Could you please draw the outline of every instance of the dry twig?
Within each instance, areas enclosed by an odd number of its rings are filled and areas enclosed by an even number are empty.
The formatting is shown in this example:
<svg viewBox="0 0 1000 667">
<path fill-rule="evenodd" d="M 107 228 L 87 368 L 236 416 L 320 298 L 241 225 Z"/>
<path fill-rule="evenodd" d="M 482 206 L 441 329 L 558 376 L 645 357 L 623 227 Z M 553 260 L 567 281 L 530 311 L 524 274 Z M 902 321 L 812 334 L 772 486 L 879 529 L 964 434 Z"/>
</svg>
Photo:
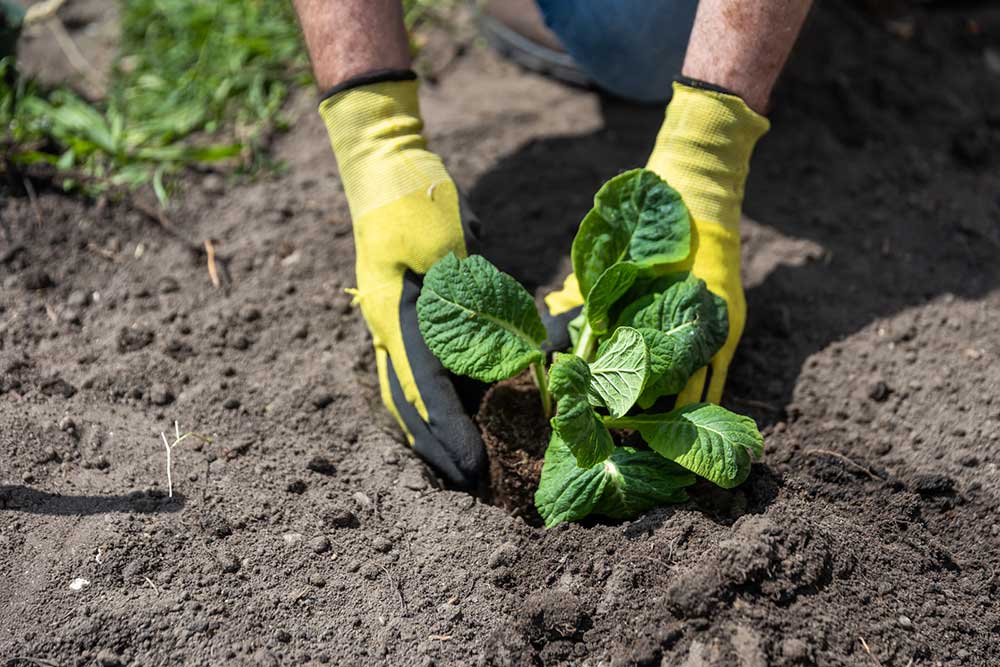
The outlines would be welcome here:
<svg viewBox="0 0 1000 667">
<path fill-rule="evenodd" d="M 383 571 L 388 579 L 390 584 L 394 589 L 398 597 L 398 599 L 401 609 L 403 615 L 406 615 L 407 611 L 406 604 L 399 584 L 392 576 L 386 567 L 382 565 L 378 565 Z"/>
<path fill-rule="evenodd" d="M 881 663 L 877 657 L 873 654 L 869 646 L 863 637 L 859 637 L 859 641 L 862 647 L 865 652 L 872 660 L 877 667 L 881 667 Z"/>
<path fill-rule="evenodd" d="M 218 270 L 216 262 L 216 257 L 214 245 L 212 239 L 205 239 L 204 243 L 207 259 L 207 266 L 210 279 L 214 287 L 217 289 L 221 287 L 221 283 L 219 279 Z"/>
<path fill-rule="evenodd" d="M 60 19 L 53 13 L 47 24 L 61 50 L 69 62 L 91 85 L 91 97 L 95 99 L 101 99 L 107 96 L 107 87 L 102 75 L 82 53 Z"/>
<path fill-rule="evenodd" d="M 19 662 L 24 662 L 41 667 L 59 667 L 58 664 L 47 660 L 39 659 L 26 656 L 13 656 L 15 657 L 8 658 L 5 664 L 8 667 L 14 667 Z"/>
<path fill-rule="evenodd" d="M 175 421 L 175 440 L 169 444 L 165 433 L 161 432 L 161 438 L 166 450 L 166 463 L 168 487 L 168 497 L 173 498 L 172 479 L 172 449 L 185 440 L 192 437 L 198 439 L 207 444 L 211 444 L 211 439 L 193 432 L 180 433 L 178 421 Z"/>
<path fill-rule="evenodd" d="M 26 10 L 23 22 L 25 26 L 30 26 L 47 20 L 55 16 L 59 9 L 64 5 L 66 0 L 45 0 L 32 5 Z"/>
<path fill-rule="evenodd" d="M 22 183 L 27 193 L 39 226 L 43 225 L 44 220 L 37 196 L 36 192 L 31 181 L 27 176 L 22 176 Z"/>
<path fill-rule="evenodd" d="M 861 471 L 875 481 L 881 481 L 881 478 L 874 474 L 869 468 L 858 463 L 847 456 L 831 450 L 821 449 L 808 449 L 803 451 L 804 454 L 815 455 L 825 455 L 834 457 Z"/>
</svg>

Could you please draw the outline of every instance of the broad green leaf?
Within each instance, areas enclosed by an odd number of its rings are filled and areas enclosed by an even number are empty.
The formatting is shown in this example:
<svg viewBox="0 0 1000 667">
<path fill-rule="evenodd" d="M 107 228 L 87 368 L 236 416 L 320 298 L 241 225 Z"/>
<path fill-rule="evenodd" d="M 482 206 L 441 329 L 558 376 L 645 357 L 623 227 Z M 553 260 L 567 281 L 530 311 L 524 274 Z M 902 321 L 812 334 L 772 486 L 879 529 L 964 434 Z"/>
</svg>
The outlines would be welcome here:
<svg viewBox="0 0 1000 667">
<path fill-rule="evenodd" d="M 573 354 L 556 354 L 549 375 L 549 387 L 558 404 L 556 414 L 551 420 L 553 430 L 566 443 L 580 467 L 589 467 L 607 458 L 615 447 L 610 433 L 595 413 L 588 399 L 588 391 L 592 384 L 591 370 L 585 361 Z"/>
<path fill-rule="evenodd" d="M 687 496 L 683 488 L 694 483 L 694 476 L 653 452 L 619 447 L 604 461 L 588 468 L 578 467 L 569 448 L 554 431 L 545 455 L 538 491 L 535 495 L 535 505 L 548 528 L 563 522 L 579 520 L 590 514 L 597 514 L 619 519 L 632 518 L 654 506 L 687 500 Z"/>
<path fill-rule="evenodd" d="M 619 519 L 631 518 L 653 507 L 687 500 L 687 494 L 684 488 L 695 483 L 695 476 L 680 466 L 652 451 L 618 447 L 604 464 L 605 473 L 608 478 L 601 498 L 592 512 L 601 515 Z"/>
<path fill-rule="evenodd" d="M 435 264 L 427 273 L 416 306 L 420 330 L 431 352 L 452 372 L 487 382 L 493 382 L 512 377 L 533 363 L 545 361 L 540 346 L 547 336 L 531 295 L 514 278 L 500 271 L 484 258 L 475 255 L 462 260 L 450 253 Z"/>
<path fill-rule="evenodd" d="M 715 404 L 693 404 L 662 415 L 640 415 L 622 420 L 614 426 L 636 429 L 648 445 L 659 454 L 724 488 L 732 488 L 743 482 L 748 475 L 753 458 L 763 454 L 763 439 L 753 419 L 733 413 Z"/>
<path fill-rule="evenodd" d="M 554 429 L 545 455 L 539 485 L 535 495 L 535 504 L 547 528 L 563 522 L 579 520 L 590 514 L 600 499 L 608 482 L 602 462 L 586 468 L 578 467 L 577 461 L 569 447 Z"/>
<path fill-rule="evenodd" d="M 593 331 L 596 335 L 602 335 L 607 332 L 609 325 L 609 312 L 614 305 L 633 285 L 640 271 L 639 266 L 633 262 L 618 262 L 607 269 L 598 279 L 587 298 L 587 317 Z"/>
<path fill-rule="evenodd" d="M 662 292 L 645 296 L 625 308 L 618 320 L 618 324 L 637 328 L 643 336 L 650 354 L 651 375 L 638 402 L 645 409 L 661 396 L 679 392 L 696 370 L 707 364 L 724 343 L 728 334 L 728 319 L 725 301 L 710 292 L 703 281 L 689 275 L 685 280 L 675 282 Z"/>
<path fill-rule="evenodd" d="M 614 264 L 623 260 L 633 260 L 641 269 L 684 260 L 690 254 L 690 219 L 687 209 L 678 193 L 651 170 L 637 169 L 620 174 L 604 184 L 595 196 L 595 205 L 581 223 L 572 247 L 572 263 L 582 294 L 588 295 L 602 274 Z"/>
<path fill-rule="evenodd" d="M 633 406 L 643 390 L 649 371 L 649 357 L 643 338 L 639 331 L 628 327 L 618 327 L 613 334 L 598 350 L 597 357 L 590 365 L 589 370 L 592 377 L 589 387 L 590 400 L 594 405 L 607 407 L 613 417 L 621 417 Z"/>
<path fill-rule="evenodd" d="M 641 408 L 648 409 L 659 397 L 678 393 L 684 388 L 689 376 L 682 364 L 676 364 L 675 359 L 675 339 L 668 335 L 655 329 L 647 328 L 638 329 L 646 344 L 649 355 L 649 376 L 645 387 L 637 402 Z"/>
</svg>

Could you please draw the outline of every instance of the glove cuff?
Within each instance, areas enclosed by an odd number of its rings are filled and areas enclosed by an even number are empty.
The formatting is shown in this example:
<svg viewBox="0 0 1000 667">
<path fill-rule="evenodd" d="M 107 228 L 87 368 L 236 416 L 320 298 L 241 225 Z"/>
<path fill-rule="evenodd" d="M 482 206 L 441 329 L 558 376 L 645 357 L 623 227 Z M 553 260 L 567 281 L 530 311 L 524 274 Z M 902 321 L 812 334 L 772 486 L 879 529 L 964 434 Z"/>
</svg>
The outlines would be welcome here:
<svg viewBox="0 0 1000 667">
<path fill-rule="evenodd" d="M 735 95 L 677 81 L 673 85 L 673 97 L 666 110 L 665 118 L 648 165 L 681 193 L 696 220 L 716 222 L 733 227 L 737 227 L 751 155 L 756 142 L 768 131 L 770 125 L 767 119 L 750 109 L 741 98 Z"/>
<path fill-rule="evenodd" d="M 321 103 L 341 92 L 351 89 L 377 83 L 397 81 L 417 81 L 417 75 L 413 70 L 379 69 L 346 80 L 328 89 L 320 98 Z"/>
<path fill-rule="evenodd" d="M 319 112 L 325 123 L 353 218 L 355 223 L 366 213 L 411 193 L 425 190 L 450 179 L 440 158 L 427 150 L 418 100 L 418 83 L 415 77 L 398 80 L 399 71 L 370 74 L 348 81 L 332 90 L 319 106 Z M 370 78 L 394 75 L 392 80 Z"/>
</svg>

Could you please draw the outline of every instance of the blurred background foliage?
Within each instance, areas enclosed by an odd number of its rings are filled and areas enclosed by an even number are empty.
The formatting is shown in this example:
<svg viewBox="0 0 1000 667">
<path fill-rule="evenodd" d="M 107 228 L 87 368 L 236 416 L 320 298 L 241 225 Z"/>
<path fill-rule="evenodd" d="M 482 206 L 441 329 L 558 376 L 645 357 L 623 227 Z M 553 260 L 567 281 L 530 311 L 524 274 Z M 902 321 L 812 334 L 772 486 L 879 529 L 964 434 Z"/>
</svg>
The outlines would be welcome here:
<svg viewBox="0 0 1000 667">
<path fill-rule="evenodd" d="M 5 156 L 0 168 L 8 172 L 39 166 L 55 171 L 64 187 L 95 195 L 116 188 L 152 187 L 162 205 L 166 204 L 169 177 L 195 164 L 222 163 L 227 169 L 251 173 L 270 166 L 265 149 L 271 134 L 286 127 L 281 110 L 292 88 L 312 85 L 308 61 L 292 5 L 288 0 L 124 0 L 119 4 L 120 32 L 117 54 L 100 95 L 88 99 L 69 86 L 42 87 L 18 73 L 11 48 L 20 18 L 12 0 L 0 0 L 8 32 L 0 31 L 0 99 L 0 148 Z M 405 20 L 411 32 L 435 18 L 452 0 L 404 0 Z M 55 20 L 61 0 L 49 0 L 49 16 L 40 20 Z"/>
</svg>

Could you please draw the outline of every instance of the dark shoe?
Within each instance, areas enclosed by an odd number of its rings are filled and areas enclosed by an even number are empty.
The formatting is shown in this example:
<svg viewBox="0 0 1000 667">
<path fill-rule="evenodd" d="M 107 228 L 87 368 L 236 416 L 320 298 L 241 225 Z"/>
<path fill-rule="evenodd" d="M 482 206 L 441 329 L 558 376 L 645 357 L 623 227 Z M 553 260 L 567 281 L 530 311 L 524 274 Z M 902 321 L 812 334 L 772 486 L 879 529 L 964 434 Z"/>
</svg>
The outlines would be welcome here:
<svg viewBox="0 0 1000 667">
<path fill-rule="evenodd" d="M 482 4 L 472 1 L 480 31 L 493 48 L 506 58 L 525 68 L 573 85 L 588 86 L 592 83 L 563 49 L 558 38 L 545 26 L 543 17 L 534 0 L 490 0 Z"/>
</svg>

